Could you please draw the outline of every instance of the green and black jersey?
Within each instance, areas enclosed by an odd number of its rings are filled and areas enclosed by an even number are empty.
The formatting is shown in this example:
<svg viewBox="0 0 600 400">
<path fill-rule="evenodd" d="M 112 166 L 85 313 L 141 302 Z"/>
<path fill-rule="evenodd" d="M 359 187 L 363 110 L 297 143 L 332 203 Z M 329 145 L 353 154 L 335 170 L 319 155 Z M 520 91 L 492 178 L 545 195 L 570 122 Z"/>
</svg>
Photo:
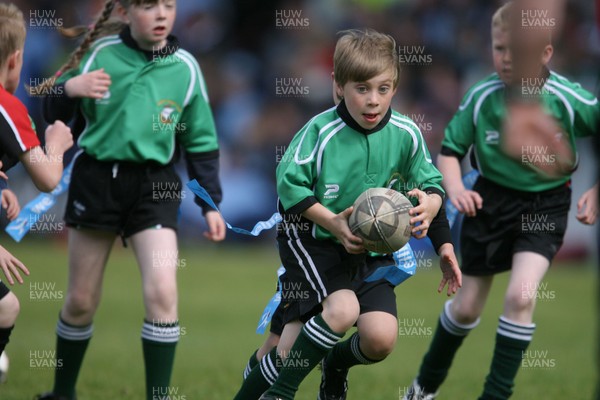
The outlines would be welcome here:
<svg viewBox="0 0 600 400">
<path fill-rule="evenodd" d="M 475 84 L 466 94 L 458 110 L 445 130 L 441 153 L 445 155 L 464 157 L 472 146 L 474 166 L 482 176 L 502 186 L 521 191 L 536 192 L 551 189 L 566 183 L 571 176 L 557 178 L 549 177 L 534 167 L 534 163 L 555 162 L 554 155 L 550 153 L 547 146 L 523 146 L 521 159 L 510 158 L 501 147 L 503 121 L 506 115 L 506 87 L 496 73 Z M 543 86 L 531 88 L 547 113 L 555 118 L 562 130 L 556 134 L 564 136 L 575 150 L 575 138 L 595 134 L 600 121 L 600 105 L 595 97 L 580 86 L 553 72 L 549 72 Z"/>
<path fill-rule="evenodd" d="M 115 162 L 123 161 L 136 163 L 155 162 L 166 166 L 172 161 L 180 145 L 185 150 L 190 178 L 197 178 L 218 204 L 221 197 L 218 179 L 218 145 L 215 125 L 208 99 L 205 82 L 197 61 L 191 54 L 180 48 L 175 37 L 170 35 L 166 47 L 152 51 L 146 51 L 139 48 L 127 27 L 118 35 L 106 36 L 96 41 L 83 57 L 78 67 L 69 71 L 59 78 L 58 85 L 62 84 L 72 77 L 97 70 L 102 68 L 112 78 L 109 90 L 102 99 L 72 99 L 65 96 L 47 97 L 44 110 L 46 119 L 50 122 L 59 119 L 67 122 L 76 114 L 82 129 L 77 143 L 87 154 L 100 161 Z"/>
<path fill-rule="evenodd" d="M 443 197 L 442 176 L 432 163 L 430 155 L 420 131 L 411 119 L 390 109 L 377 127 L 367 131 L 352 119 L 343 101 L 339 105 L 313 117 L 295 136 L 286 151 L 277 169 L 277 187 L 282 215 L 300 214 L 314 204 L 318 202 L 336 214 L 351 206 L 358 196 L 368 188 L 391 187 L 402 192 L 417 188 L 427 192 L 434 192 Z M 314 224 L 312 228 L 312 236 L 318 239 L 335 239 L 331 233 Z"/>
</svg>

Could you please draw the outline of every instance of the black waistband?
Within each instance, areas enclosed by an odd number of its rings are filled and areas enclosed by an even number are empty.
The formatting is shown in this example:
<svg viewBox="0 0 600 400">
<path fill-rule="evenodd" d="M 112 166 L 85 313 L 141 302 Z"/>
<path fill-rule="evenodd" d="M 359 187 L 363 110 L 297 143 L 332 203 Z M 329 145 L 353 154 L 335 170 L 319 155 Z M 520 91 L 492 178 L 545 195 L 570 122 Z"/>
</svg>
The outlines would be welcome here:
<svg viewBox="0 0 600 400">
<path fill-rule="evenodd" d="M 165 165 L 160 163 L 156 161 L 151 160 L 141 163 L 134 162 L 130 161 L 114 160 L 99 160 L 92 156 L 88 154 L 84 151 L 79 157 L 86 160 L 91 161 L 99 165 L 108 168 L 113 168 L 116 164 L 120 170 L 131 170 L 133 171 L 138 170 L 142 171 L 149 170 L 154 170 L 173 167 L 171 162 Z"/>
<path fill-rule="evenodd" d="M 501 185 L 486 178 L 479 176 L 477 181 L 481 182 L 487 186 L 494 187 L 507 193 L 514 196 L 524 198 L 533 198 L 542 195 L 550 195 L 567 191 L 571 186 L 571 180 L 569 180 L 565 183 L 549 189 L 541 191 L 533 192 L 524 191 L 518 190 Z"/>
</svg>

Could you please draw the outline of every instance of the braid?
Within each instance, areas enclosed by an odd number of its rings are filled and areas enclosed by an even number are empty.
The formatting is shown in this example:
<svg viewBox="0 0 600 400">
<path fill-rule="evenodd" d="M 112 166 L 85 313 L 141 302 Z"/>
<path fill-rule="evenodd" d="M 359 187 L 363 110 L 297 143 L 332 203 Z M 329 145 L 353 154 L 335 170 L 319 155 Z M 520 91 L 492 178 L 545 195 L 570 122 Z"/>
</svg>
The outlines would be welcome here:
<svg viewBox="0 0 600 400">
<path fill-rule="evenodd" d="M 92 28 L 87 34 L 80 45 L 72 54 L 67 62 L 61 66 L 54 76 L 39 85 L 35 87 L 27 87 L 29 93 L 34 96 L 42 94 L 54 85 L 58 77 L 67 71 L 76 67 L 79 63 L 84 55 L 88 50 L 93 42 L 98 38 L 103 30 L 102 27 L 109 19 L 115 6 L 116 0 L 107 0 L 102 13 Z M 84 32 L 79 28 L 72 28 L 74 29 L 62 31 L 68 36 L 77 36 L 82 34 Z"/>
</svg>

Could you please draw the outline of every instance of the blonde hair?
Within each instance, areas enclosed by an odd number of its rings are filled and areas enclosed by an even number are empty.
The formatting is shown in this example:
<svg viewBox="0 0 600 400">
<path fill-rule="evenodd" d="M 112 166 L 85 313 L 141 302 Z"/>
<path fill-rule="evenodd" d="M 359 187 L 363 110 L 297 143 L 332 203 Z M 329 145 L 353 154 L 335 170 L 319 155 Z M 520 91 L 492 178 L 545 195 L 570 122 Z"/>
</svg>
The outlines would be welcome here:
<svg viewBox="0 0 600 400">
<path fill-rule="evenodd" d="M 0 3 L 0 65 L 3 65 L 8 59 L 10 55 L 19 50 L 23 49 L 25 41 L 26 33 L 25 21 L 22 12 L 13 4 Z"/>
<path fill-rule="evenodd" d="M 513 7 L 511 0 L 496 10 L 492 17 L 491 25 L 492 29 L 498 28 L 502 30 L 502 31 L 506 31 L 510 30 L 511 19 L 511 11 Z"/>
<path fill-rule="evenodd" d="M 389 70 L 393 72 L 393 86 L 396 87 L 399 79 L 399 61 L 395 41 L 391 36 L 383 34 L 371 29 L 363 30 L 348 30 L 340 32 L 341 36 L 338 40 L 336 46 L 334 53 L 334 78 L 337 83 L 342 86 L 349 82 L 363 82 Z"/>
</svg>

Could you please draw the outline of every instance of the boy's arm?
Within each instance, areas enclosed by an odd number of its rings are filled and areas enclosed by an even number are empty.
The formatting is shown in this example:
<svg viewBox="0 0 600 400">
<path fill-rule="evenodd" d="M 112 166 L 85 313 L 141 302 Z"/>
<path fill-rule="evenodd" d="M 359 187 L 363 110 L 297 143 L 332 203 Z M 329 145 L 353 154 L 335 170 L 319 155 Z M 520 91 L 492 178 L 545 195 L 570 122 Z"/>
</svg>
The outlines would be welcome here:
<svg viewBox="0 0 600 400">
<path fill-rule="evenodd" d="M 70 129 L 62 121 L 57 121 L 53 124 L 48 126 L 45 133 L 46 145 L 46 152 L 39 146 L 34 147 L 18 155 L 20 159 L 35 185 L 40 191 L 49 192 L 53 190 L 59 183 L 62 175 L 63 167 L 63 154 L 73 145 L 73 141 Z"/>
<path fill-rule="evenodd" d="M 457 208 L 459 212 L 464 213 L 469 216 L 474 216 L 477 209 L 481 209 L 483 200 L 480 195 L 476 192 L 465 188 L 462 180 L 460 162 L 458 158 L 453 155 L 447 155 L 439 154 L 437 161 L 438 168 L 443 176 L 443 185 L 452 204 Z"/>
<path fill-rule="evenodd" d="M 440 257 L 440 268 L 442 271 L 443 276 L 437 291 L 441 293 L 445 286 L 448 285 L 447 294 L 449 296 L 455 293 L 462 285 L 462 276 L 452 243 L 445 243 L 437 250 Z"/>
<path fill-rule="evenodd" d="M 17 197 L 13 191 L 6 188 L 2 190 L 0 195 L 1 199 L 1 204 L 2 208 L 6 209 L 6 216 L 9 221 L 14 220 L 18 215 L 20 211 L 20 205 Z"/>
<path fill-rule="evenodd" d="M 29 275 L 29 272 L 25 265 L 4 248 L 0 245 L 0 269 L 2 269 L 9 283 L 12 285 L 15 283 L 13 277 L 21 284 L 24 282 L 19 272 L 20 269 L 25 275 Z"/>
<path fill-rule="evenodd" d="M 598 190 L 599 184 L 598 182 L 588 190 L 582 195 L 578 201 L 577 206 L 577 220 L 584 224 L 588 225 L 592 225 L 596 222 L 598 211 Z"/>
<path fill-rule="evenodd" d="M 595 96 L 583 88 L 579 85 L 576 85 L 575 90 L 576 96 L 574 96 L 573 107 L 575 112 L 574 121 L 574 132 L 576 137 L 597 136 L 600 125 L 600 104 Z"/>
<path fill-rule="evenodd" d="M 445 129 L 441 149 L 437 159 L 437 166 L 443 177 L 443 185 L 447 195 L 454 206 L 461 212 L 471 216 L 475 215 L 476 209 L 480 209 L 482 205 L 481 197 L 476 192 L 470 191 L 466 191 L 463 184 L 460 163 L 471 147 L 475 145 L 475 128 L 473 120 L 474 108 L 476 101 L 473 91 L 475 86 L 466 93 L 457 111 Z"/>
<path fill-rule="evenodd" d="M 61 122 L 51 125 L 46 130 L 46 140 L 45 144 L 46 152 L 40 147 L 40 143 L 37 137 L 33 123 L 29 116 L 25 107 L 21 102 L 14 98 L 4 105 L 7 110 L 7 114 L 0 117 L 0 145 L 9 157 L 22 162 L 35 185 L 39 190 L 47 192 L 53 190 L 60 180 L 63 168 L 62 156 L 65 151 L 72 146 L 73 142 L 70 129 Z"/>
<path fill-rule="evenodd" d="M 407 181 L 411 186 L 423 188 L 422 190 L 414 189 L 407 193 L 410 196 L 418 197 L 419 205 L 410 210 L 411 219 L 411 223 L 420 222 L 419 226 L 414 227 L 412 232 L 413 236 L 419 239 L 425 237 L 428 229 L 432 221 L 439 211 L 444 197 L 444 192 L 441 185 L 442 177 L 440 173 L 431 162 L 431 157 L 420 131 L 414 122 L 410 121 L 410 126 L 407 128 L 409 135 L 404 136 L 408 139 L 405 148 L 412 149 L 409 157 L 406 158 L 404 169 Z"/>
<path fill-rule="evenodd" d="M 439 250 L 443 245 L 447 243 L 452 244 L 452 239 L 449 225 L 444 205 L 442 204 L 437 215 L 433 219 L 427 232 L 427 235 L 431 242 L 437 254 L 440 255 Z"/>
<path fill-rule="evenodd" d="M 348 219 L 352 212 L 352 206 L 338 214 L 334 213 L 319 203 L 315 203 L 302 212 L 302 216 L 314 222 L 330 232 L 336 237 L 349 253 L 354 254 L 358 254 L 364 252 L 365 250 L 362 244 L 362 239 L 352 234 L 348 225 Z"/>
</svg>

